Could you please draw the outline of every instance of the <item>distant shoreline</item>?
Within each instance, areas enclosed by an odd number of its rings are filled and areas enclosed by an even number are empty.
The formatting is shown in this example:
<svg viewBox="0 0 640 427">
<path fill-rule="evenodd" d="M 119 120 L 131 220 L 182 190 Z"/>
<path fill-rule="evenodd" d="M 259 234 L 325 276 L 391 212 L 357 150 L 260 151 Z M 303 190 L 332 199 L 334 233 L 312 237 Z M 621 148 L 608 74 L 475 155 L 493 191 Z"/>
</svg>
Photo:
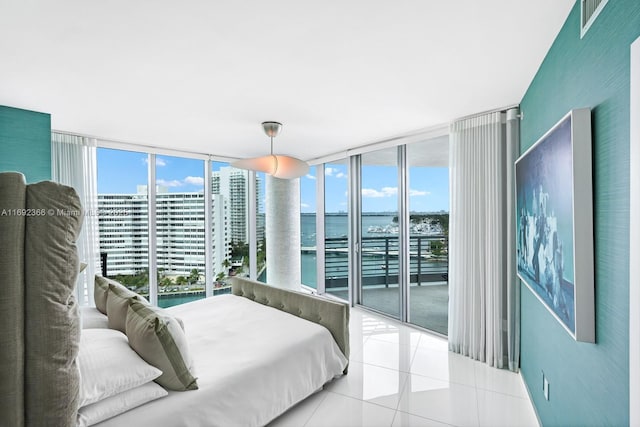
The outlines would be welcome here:
<svg viewBox="0 0 640 427">
<path fill-rule="evenodd" d="M 397 216 L 397 212 L 364 212 L 361 216 Z M 415 214 L 420 215 L 435 215 L 448 214 L 448 211 L 438 211 L 434 212 L 432 211 L 430 212 L 410 212 L 410 214 L 415 215 Z M 349 214 L 346 212 L 327 212 L 323 214 L 326 216 L 346 216 Z M 300 216 L 316 216 L 317 213 L 302 212 Z"/>
</svg>

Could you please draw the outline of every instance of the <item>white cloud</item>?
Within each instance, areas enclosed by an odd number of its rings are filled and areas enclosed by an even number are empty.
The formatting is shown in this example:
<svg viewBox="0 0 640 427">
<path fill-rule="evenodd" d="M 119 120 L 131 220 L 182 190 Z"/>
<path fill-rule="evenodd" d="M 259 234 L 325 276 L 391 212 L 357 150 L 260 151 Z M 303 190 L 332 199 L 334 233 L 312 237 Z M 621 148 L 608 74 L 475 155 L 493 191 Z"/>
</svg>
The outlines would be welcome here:
<svg viewBox="0 0 640 427">
<path fill-rule="evenodd" d="M 155 181 L 158 186 L 171 187 L 179 187 L 184 185 L 183 181 L 177 180 L 169 180 L 159 179 Z"/>
<path fill-rule="evenodd" d="M 163 158 L 156 157 L 156 166 L 163 167 L 161 166 L 166 166 L 167 164 L 166 160 L 162 159 Z M 148 157 L 146 157 L 142 159 L 142 160 L 144 164 L 148 164 Z"/>
<path fill-rule="evenodd" d="M 188 176 L 184 179 L 184 183 L 187 184 L 194 185 L 198 185 L 200 186 L 204 184 L 204 178 L 200 177 Z"/>
<path fill-rule="evenodd" d="M 362 192 L 362 197 L 373 198 L 385 197 L 384 196 L 384 194 L 380 191 L 374 189 L 364 188 L 360 191 Z"/>
<path fill-rule="evenodd" d="M 384 187 L 380 190 L 373 189 L 367 188 L 362 188 L 362 197 L 375 198 L 391 197 L 397 195 L 398 191 L 397 187 Z"/>
<path fill-rule="evenodd" d="M 379 190 L 368 188 L 362 188 L 362 196 L 370 198 L 380 198 L 396 196 L 398 193 L 398 187 L 384 187 Z M 421 190 L 409 189 L 409 196 L 425 196 L 430 194 L 430 192 Z"/>
<path fill-rule="evenodd" d="M 300 204 L 301 208 L 308 208 L 311 206 L 308 204 L 303 202 Z"/>
<path fill-rule="evenodd" d="M 348 176 L 347 175 L 339 170 L 340 169 L 329 167 L 325 167 L 325 175 L 328 176 L 338 178 L 345 178 Z"/>
<path fill-rule="evenodd" d="M 314 180 L 316 179 L 316 177 L 310 174 L 307 174 L 306 177 L 307 179 Z"/>
<path fill-rule="evenodd" d="M 156 181 L 156 185 L 160 186 L 172 188 L 181 187 L 188 185 L 200 186 L 204 185 L 204 178 L 200 177 L 188 176 L 181 180 L 176 179 L 172 180 L 158 179 Z"/>
<path fill-rule="evenodd" d="M 413 197 L 414 196 L 424 196 L 432 194 L 428 191 L 424 191 L 420 190 L 410 189 L 409 192 L 409 196 Z"/>
</svg>

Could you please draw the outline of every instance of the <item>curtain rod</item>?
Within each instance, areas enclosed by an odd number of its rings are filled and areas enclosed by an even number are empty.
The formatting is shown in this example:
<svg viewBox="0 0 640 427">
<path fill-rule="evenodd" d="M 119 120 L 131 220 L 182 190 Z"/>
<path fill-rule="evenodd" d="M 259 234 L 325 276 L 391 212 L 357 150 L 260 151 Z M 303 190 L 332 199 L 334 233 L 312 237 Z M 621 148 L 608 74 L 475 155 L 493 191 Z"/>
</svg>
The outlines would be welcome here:
<svg viewBox="0 0 640 427">
<path fill-rule="evenodd" d="M 426 140 L 448 135 L 448 124 L 439 124 L 433 126 L 409 132 L 351 148 L 334 153 L 311 159 L 307 161 L 311 166 L 343 159 L 354 155 L 391 147 L 408 144 L 422 140 Z"/>
<path fill-rule="evenodd" d="M 453 119 L 452 122 L 454 122 L 473 118 L 496 112 L 505 112 L 508 110 L 515 108 L 519 108 L 521 104 L 514 104 L 499 108 L 497 108 L 493 109 L 460 117 Z"/>
<path fill-rule="evenodd" d="M 202 159 L 207 159 L 215 161 L 230 162 L 238 159 L 237 158 L 190 151 L 177 150 L 169 148 L 156 146 L 133 143 L 103 138 L 91 135 L 54 129 L 52 129 L 52 133 L 60 133 L 79 137 L 92 138 L 98 140 L 98 145 L 107 148 L 120 149 L 128 151 L 139 151 L 147 153 L 195 158 Z"/>
</svg>

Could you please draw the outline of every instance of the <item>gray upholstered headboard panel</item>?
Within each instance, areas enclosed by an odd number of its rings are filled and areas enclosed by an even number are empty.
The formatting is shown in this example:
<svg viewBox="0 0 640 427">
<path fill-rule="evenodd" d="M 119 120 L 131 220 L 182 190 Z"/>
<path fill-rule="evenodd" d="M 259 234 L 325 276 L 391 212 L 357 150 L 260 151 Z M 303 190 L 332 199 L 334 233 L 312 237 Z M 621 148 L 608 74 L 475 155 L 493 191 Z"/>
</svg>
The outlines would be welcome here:
<svg viewBox="0 0 640 427">
<path fill-rule="evenodd" d="M 73 188 L 48 181 L 25 186 L 23 175 L 15 173 L 0 173 L 0 278 L 3 288 L 0 304 L 0 341 L 2 348 L 0 359 L 0 426 L 72 426 L 76 424 L 79 382 L 79 373 L 76 363 L 79 340 L 79 322 L 74 290 L 78 272 L 78 257 L 75 243 L 82 224 L 83 214 L 79 198 Z M 11 209 L 2 215 L 2 208 Z"/>
<path fill-rule="evenodd" d="M 324 298 L 271 286 L 244 278 L 236 277 L 231 279 L 233 295 L 246 297 L 256 302 L 273 307 L 321 325 L 330 331 L 340 349 L 348 360 L 349 358 L 349 305 Z"/>
<path fill-rule="evenodd" d="M 26 208 L 26 183 L 23 175 L 16 173 L 0 173 L 0 283 L 2 287 L 0 294 L 0 361 L 0 426 L 24 426 L 24 241 L 26 217 L 18 214 Z"/>
</svg>

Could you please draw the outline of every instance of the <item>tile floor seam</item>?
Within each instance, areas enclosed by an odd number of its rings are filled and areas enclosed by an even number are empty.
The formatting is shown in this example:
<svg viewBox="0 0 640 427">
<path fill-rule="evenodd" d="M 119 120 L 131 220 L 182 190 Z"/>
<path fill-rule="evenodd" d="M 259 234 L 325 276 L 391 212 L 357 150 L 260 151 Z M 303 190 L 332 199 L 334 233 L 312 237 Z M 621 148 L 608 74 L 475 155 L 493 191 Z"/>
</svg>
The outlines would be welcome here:
<svg viewBox="0 0 640 427">
<path fill-rule="evenodd" d="M 407 385 L 409 377 L 412 374 L 407 374 L 404 380 L 402 385 L 402 389 L 399 391 L 398 398 L 398 402 L 396 406 L 396 411 L 399 410 L 399 409 L 403 394 Z"/>
<path fill-rule="evenodd" d="M 373 404 L 377 406 L 391 410 L 397 410 L 397 407 L 399 404 L 394 408 L 387 406 L 371 401 L 352 396 L 338 391 L 331 391 L 327 390 L 328 393 L 333 393 L 333 394 L 361 401 L 367 403 Z"/>
<path fill-rule="evenodd" d="M 345 395 L 341 393 L 331 391 L 327 391 L 327 393 L 329 393 L 346 398 L 355 400 L 374 405 L 378 407 L 386 409 L 386 410 L 395 411 L 394 409 L 390 408 L 387 406 L 382 405 L 375 402 L 369 401 L 351 396 Z"/>
<path fill-rule="evenodd" d="M 477 389 L 477 385 L 473 385 L 462 383 L 457 381 L 447 380 L 440 378 L 435 377 L 428 375 L 412 372 L 408 372 L 408 374 L 413 375 L 415 375 L 420 377 L 447 383 L 448 384 L 454 384 L 458 386 L 464 386 L 462 387 Z"/>
<path fill-rule="evenodd" d="M 476 410 L 476 414 L 477 426 L 482 427 L 482 425 L 480 417 L 480 406 L 478 389 L 477 384 L 476 371 L 474 366 L 474 380 L 476 380 L 475 392 Z"/>
<path fill-rule="evenodd" d="M 394 418 L 393 416 L 390 427 L 394 427 L 393 426 L 395 422 L 396 417 L 399 411 L 398 412 L 397 408 L 394 414 Z"/>
<path fill-rule="evenodd" d="M 327 397 L 326 395 L 327 391 L 323 389 L 318 393 L 322 393 L 324 392 L 325 394 L 321 399 L 304 423 L 302 427 L 305 427 L 311 420 L 326 398 Z"/>
<path fill-rule="evenodd" d="M 378 368 L 382 368 L 396 371 L 407 374 L 411 374 L 411 372 L 409 371 L 402 370 L 400 369 L 390 368 L 387 366 L 378 365 L 373 363 L 361 361 L 356 361 L 356 362 L 369 365 L 370 366 L 374 366 Z"/>
<path fill-rule="evenodd" d="M 483 387 L 476 386 L 477 389 L 482 391 L 487 392 L 493 393 L 505 396 L 527 401 L 530 400 L 526 397 L 517 395 L 505 392 L 503 392 Z"/>
<path fill-rule="evenodd" d="M 410 415 L 419 418 L 439 423 L 445 425 L 455 427 L 459 427 L 454 424 L 448 423 L 431 418 L 420 415 L 419 415 L 405 411 L 399 409 L 395 412 L 398 412 Z"/>
</svg>

